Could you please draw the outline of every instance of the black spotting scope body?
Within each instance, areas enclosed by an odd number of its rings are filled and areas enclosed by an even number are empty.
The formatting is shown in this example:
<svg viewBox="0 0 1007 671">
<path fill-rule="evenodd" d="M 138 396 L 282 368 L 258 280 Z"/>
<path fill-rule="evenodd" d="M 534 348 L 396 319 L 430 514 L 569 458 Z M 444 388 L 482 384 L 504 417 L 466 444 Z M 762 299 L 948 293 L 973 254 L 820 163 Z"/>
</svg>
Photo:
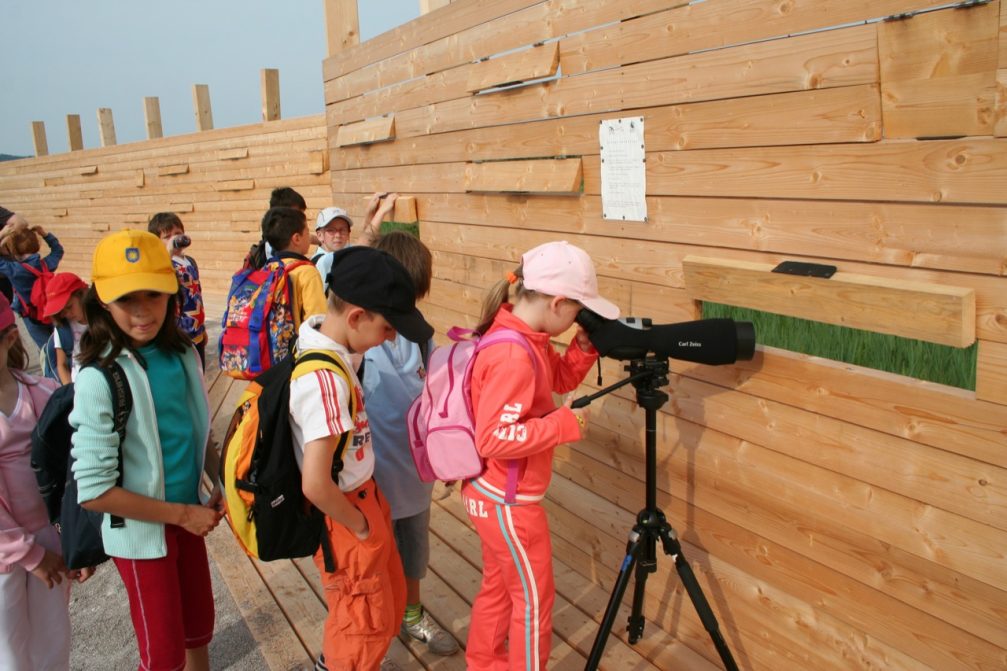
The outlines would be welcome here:
<svg viewBox="0 0 1007 671">
<path fill-rule="evenodd" d="M 645 359 L 650 353 L 659 358 L 669 358 L 711 365 L 733 364 L 738 360 L 750 360 L 755 354 L 755 330 L 752 322 L 742 322 L 727 318 L 706 319 L 682 323 L 653 325 L 650 319 L 627 318 L 618 320 L 609 320 L 583 307 L 575 319 L 586 331 L 592 343 L 601 355 L 620 360 L 632 360 Z"/>
</svg>

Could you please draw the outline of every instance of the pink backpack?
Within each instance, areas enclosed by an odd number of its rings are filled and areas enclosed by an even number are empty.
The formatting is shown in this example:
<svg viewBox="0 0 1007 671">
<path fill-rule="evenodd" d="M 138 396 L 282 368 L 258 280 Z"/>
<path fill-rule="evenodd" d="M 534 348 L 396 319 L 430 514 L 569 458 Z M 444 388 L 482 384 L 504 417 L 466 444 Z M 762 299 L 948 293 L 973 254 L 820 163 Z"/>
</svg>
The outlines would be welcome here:
<svg viewBox="0 0 1007 671">
<path fill-rule="evenodd" d="M 451 346 L 438 348 L 431 354 L 423 391 L 410 406 L 407 416 L 410 449 L 420 478 L 423 482 L 467 480 L 481 475 L 486 467 L 475 445 L 474 418 L 471 399 L 471 377 L 476 354 L 490 346 L 501 343 L 515 343 L 527 351 L 533 362 L 537 361 L 527 340 L 515 330 L 501 329 L 480 338 L 473 330 L 454 327 L 446 334 L 455 342 Z M 518 460 L 510 460 L 505 501 L 514 504 L 517 488 Z"/>
</svg>

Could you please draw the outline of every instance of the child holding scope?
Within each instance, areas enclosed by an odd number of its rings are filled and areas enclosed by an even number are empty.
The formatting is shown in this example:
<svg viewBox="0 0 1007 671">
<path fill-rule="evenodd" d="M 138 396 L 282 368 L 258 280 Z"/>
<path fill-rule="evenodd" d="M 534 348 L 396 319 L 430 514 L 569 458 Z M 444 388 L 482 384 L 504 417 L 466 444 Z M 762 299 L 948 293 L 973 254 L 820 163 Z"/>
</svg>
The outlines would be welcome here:
<svg viewBox="0 0 1007 671">
<path fill-rule="evenodd" d="M 587 409 L 571 409 L 570 400 L 556 409 L 552 394 L 574 391 L 599 356 L 581 327 L 562 357 L 549 341 L 569 329 L 583 306 L 610 320 L 619 317 L 619 308 L 598 294 L 596 274 L 586 252 L 564 241 L 543 244 L 523 254 L 521 265 L 493 287 L 484 304 L 480 334 L 511 328 L 527 340 L 534 359 L 525 348 L 513 343 L 500 343 L 481 352 L 474 361 L 471 392 L 477 447 L 487 466 L 483 475 L 463 483 L 463 503 L 481 539 L 484 577 L 473 607 L 466 653 L 468 668 L 546 668 L 551 646 L 552 610 L 555 594 L 550 536 L 546 512 L 540 503 L 551 480 L 553 451 L 560 444 L 581 439 L 587 423 Z"/>
</svg>

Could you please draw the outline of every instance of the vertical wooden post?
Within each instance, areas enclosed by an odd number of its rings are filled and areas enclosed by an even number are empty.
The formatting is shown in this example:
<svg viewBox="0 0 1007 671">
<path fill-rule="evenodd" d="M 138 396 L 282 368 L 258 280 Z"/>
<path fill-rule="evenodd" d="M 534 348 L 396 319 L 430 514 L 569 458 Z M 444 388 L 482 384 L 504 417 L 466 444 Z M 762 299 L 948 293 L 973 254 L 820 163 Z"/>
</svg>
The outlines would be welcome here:
<svg viewBox="0 0 1007 671">
<path fill-rule="evenodd" d="M 425 14 L 450 4 L 453 0 L 419 0 L 421 15 Z"/>
<path fill-rule="evenodd" d="M 260 71 L 260 84 L 262 104 L 262 121 L 268 121 L 279 120 L 281 115 L 280 98 L 279 71 L 274 68 L 265 68 Z"/>
<path fill-rule="evenodd" d="M 158 97 L 144 97 L 144 114 L 147 139 L 154 139 L 163 137 L 162 123 Z"/>
<path fill-rule="evenodd" d="M 99 108 L 97 111 L 97 116 L 99 128 L 100 142 L 102 147 L 112 146 L 116 145 L 116 136 L 112 111 L 110 108 Z"/>
<path fill-rule="evenodd" d="M 35 156 L 44 156 L 48 155 L 48 150 L 45 126 L 43 121 L 32 121 L 31 123 Z"/>
<path fill-rule="evenodd" d="M 359 44 L 359 22 L 357 0 L 324 0 L 328 54 L 332 55 Z"/>
<path fill-rule="evenodd" d="M 67 114 L 66 118 L 68 145 L 69 151 L 83 150 L 83 144 L 81 123 L 80 116 L 76 114 Z"/>
<path fill-rule="evenodd" d="M 208 85 L 202 84 L 195 84 L 192 89 L 193 101 L 196 124 L 197 131 L 213 130 L 212 112 Z"/>
</svg>

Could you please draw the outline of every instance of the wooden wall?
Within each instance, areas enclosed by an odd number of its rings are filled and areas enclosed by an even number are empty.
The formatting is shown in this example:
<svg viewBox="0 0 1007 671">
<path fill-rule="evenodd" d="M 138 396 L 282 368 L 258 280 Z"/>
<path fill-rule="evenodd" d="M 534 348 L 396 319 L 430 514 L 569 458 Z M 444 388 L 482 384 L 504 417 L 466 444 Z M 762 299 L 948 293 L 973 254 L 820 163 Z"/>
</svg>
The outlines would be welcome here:
<svg viewBox="0 0 1007 671">
<path fill-rule="evenodd" d="M 536 243 L 563 238 L 586 248 L 595 260 L 603 290 L 628 313 L 673 323 L 698 316 L 697 299 L 709 298 L 941 342 L 979 345 L 978 392 L 968 392 L 764 347 L 753 361 L 718 368 L 673 361 L 672 400 L 659 419 L 659 504 L 667 511 L 742 668 L 766 670 L 893 669 L 1007 669 L 1007 162 L 1007 14 L 998 1 L 882 22 L 881 17 L 934 8 L 935 0 L 549 0 L 458 0 L 395 30 L 330 57 L 323 65 L 333 199 L 359 214 L 366 193 L 393 190 L 416 196 L 422 237 L 435 253 L 435 282 L 425 311 L 439 327 L 474 323 L 483 292 Z M 595 403 L 588 441 L 558 448 L 549 498 L 555 554 L 587 578 L 610 588 L 635 512 L 643 505 L 642 414 L 628 392 Z M 604 221 L 601 216 L 598 126 L 601 119 L 643 115 L 646 120 L 648 223 Z M 647 586 L 647 615 L 692 650 L 720 664 L 667 558 Z M 787 259 L 836 264 L 835 280 L 788 280 L 767 271 Z M 664 668 L 697 668 L 646 638 L 637 645 Z M 606 382 L 619 378 L 619 366 L 605 362 Z"/>
<path fill-rule="evenodd" d="M 159 211 L 174 211 L 181 217 L 194 242 L 190 252 L 200 265 L 207 301 L 213 309 L 211 317 L 218 314 L 231 279 L 252 243 L 258 239 L 259 223 L 268 205 L 271 190 L 279 186 L 291 186 L 305 197 L 312 222 L 317 210 L 329 205 L 330 195 L 324 120 L 320 115 L 202 132 L 0 163 L 0 204 L 55 233 L 66 250 L 60 269 L 90 276 L 91 256 L 96 242 L 109 231 L 129 227 L 145 230 L 149 216 Z"/>
</svg>

